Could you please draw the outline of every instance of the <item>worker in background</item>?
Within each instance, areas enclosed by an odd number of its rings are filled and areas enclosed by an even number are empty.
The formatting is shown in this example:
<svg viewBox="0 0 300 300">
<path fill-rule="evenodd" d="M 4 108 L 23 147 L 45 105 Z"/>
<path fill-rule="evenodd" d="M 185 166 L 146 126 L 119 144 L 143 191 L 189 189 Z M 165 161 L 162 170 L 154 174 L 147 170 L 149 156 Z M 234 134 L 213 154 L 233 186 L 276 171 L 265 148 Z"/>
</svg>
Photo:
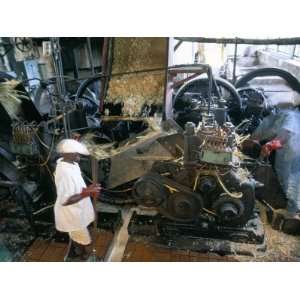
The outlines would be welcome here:
<svg viewBox="0 0 300 300">
<path fill-rule="evenodd" d="M 254 158 L 259 158 L 263 160 L 268 160 L 271 153 L 276 151 L 276 155 L 272 157 L 273 161 L 272 162 L 281 187 L 282 188 L 287 200 L 286 205 L 286 218 L 292 218 L 300 221 L 300 156 L 299 152 L 300 146 L 300 115 L 299 111 L 293 110 L 282 110 L 280 112 L 266 116 L 252 134 L 249 140 L 242 147 L 245 154 L 249 153 Z"/>
<path fill-rule="evenodd" d="M 57 160 L 57 164 L 55 172 L 55 181 L 57 196 L 54 208 L 56 230 L 68 233 L 70 238 L 68 250 L 65 260 L 78 258 L 81 260 L 87 260 L 89 253 L 87 246 L 91 245 L 91 236 L 88 227 L 95 218 L 94 209 L 91 201 L 90 196 L 98 196 L 100 192 L 100 184 L 92 184 L 87 187 L 82 177 L 80 168 L 78 164 L 81 155 L 89 155 L 89 152 L 85 145 L 73 139 L 64 139 L 57 146 L 57 151 L 62 157 Z"/>
</svg>

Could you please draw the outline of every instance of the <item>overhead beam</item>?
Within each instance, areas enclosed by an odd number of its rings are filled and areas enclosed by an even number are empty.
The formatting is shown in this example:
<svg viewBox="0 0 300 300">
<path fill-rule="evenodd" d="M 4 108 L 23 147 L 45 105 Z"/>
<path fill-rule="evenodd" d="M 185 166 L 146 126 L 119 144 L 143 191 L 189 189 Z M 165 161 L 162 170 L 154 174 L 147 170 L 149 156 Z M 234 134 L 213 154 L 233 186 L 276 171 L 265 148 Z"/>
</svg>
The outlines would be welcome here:
<svg viewBox="0 0 300 300">
<path fill-rule="evenodd" d="M 295 45 L 300 44 L 300 37 L 288 38 L 266 39 L 261 39 L 239 38 L 215 38 L 195 37 L 175 37 L 176 40 L 190 42 L 207 43 L 228 44 L 239 44 L 260 45 Z"/>
</svg>

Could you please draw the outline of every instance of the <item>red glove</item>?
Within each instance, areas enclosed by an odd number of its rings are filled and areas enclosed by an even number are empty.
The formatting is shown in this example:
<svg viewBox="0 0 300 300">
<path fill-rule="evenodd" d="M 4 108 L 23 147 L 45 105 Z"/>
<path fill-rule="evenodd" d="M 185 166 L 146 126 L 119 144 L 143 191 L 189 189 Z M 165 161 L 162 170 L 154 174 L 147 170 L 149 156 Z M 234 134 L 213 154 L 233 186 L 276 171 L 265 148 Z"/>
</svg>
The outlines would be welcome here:
<svg viewBox="0 0 300 300">
<path fill-rule="evenodd" d="M 270 156 L 270 154 L 274 151 L 283 147 L 283 144 L 281 140 L 276 138 L 268 142 L 262 146 L 260 156 L 264 158 Z"/>
<path fill-rule="evenodd" d="M 96 197 L 96 199 L 99 195 L 101 191 L 101 187 L 100 184 L 92 184 L 87 187 L 82 189 L 81 195 L 82 197 L 83 198 L 92 196 L 90 197 Z"/>
</svg>

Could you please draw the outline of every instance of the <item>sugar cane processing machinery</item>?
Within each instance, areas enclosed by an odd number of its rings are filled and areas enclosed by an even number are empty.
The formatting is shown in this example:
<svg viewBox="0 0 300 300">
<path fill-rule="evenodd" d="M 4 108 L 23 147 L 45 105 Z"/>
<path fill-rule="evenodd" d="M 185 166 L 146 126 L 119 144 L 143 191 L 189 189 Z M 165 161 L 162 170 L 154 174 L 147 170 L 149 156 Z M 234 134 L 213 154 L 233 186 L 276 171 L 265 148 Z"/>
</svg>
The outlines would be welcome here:
<svg viewBox="0 0 300 300">
<path fill-rule="evenodd" d="M 262 197 L 268 201 L 263 185 L 269 185 L 270 176 L 265 176 L 271 169 L 269 164 L 243 156 L 241 145 L 246 134 L 250 133 L 258 120 L 267 110 L 262 93 L 254 89 L 245 88 L 238 91 L 225 80 L 215 80 L 210 72 L 206 79 L 200 78 L 200 93 L 183 85 L 174 96 L 174 109 L 176 122 L 169 120 L 157 124 L 152 115 L 133 119 L 100 116 L 96 113 L 94 100 L 81 101 L 88 96 L 72 101 L 65 99 L 50 108 L 56 110 L 54 115 L 41 113 L 30 99 L 22 84 L 16 84 L 7 74 L 1 74 L 3 84 L 11 83 L 17 93 L 12 97 L 16 102 L 12 108 L 2 96 L 1 111 L 1 199 L 7 199 L 9 192 L 20 204 L 19 209 L 28 219 L 32 229 L 37 235 L 44 223 L 53 223 L 52 205 L 55 200 L 55 189 L 52 175 L 57 157 L 54 150 L 57 143 L 69 133 L 81 132 L 81 139 L 89 148 L 99 162 L 99 177 L 103 187 L 101 201 L 116 205 L 138 205 L 142 210 L 156 212 L 151 215 L 134 213 L 128 228 L 130 234 L 144 234 L 157 237 L 169 237 L 163 241 L 169 245 L 171 239 L 177 247 L 209 251 L 212 247 L 210 239 L 200 240 L 199 238 L 213 238 L 220 242 L 214 246 L 222 253 L 237 251 L 232 242 L 256 244 L 263 244 L 264 234 L 255 200 Z M 91 177 L 88 160 L 82 160 L 82 166 L 87 182 Z M 255 122 L 241 131 L 241 125 L 246 117 L 250 119 L 255 116 Z M 229 98 L 223 97 L 219 91 L 225 86 L 229 91 Z M 189 102 L 182 111 L 178 104 L 180 99 Z M 82 86 L 78 89 L 83 96 Z M 94 77 L 99 81 L 102 75 Z M 193 111 L 188 120 L 189 110 Z M 250 252 L 239 248 L 240 252 Z M 119 105 L 112 109 L 119 110 Z M 193 80 L 187 84 L 193 84 Z"/>
<path fill-rule="evenodd" d="M 159 126 L 143 121 L 131 122 L 131 133 L 135 133 L 135 138 L 122 140 L 123 130 L 117 131 L 116 127 L 110 132 L 103 123 L 101 130 L 103 134 L 95 136 L 95 131 L 89 130 L 82 136 L 97 158 L 97 152 L 93 150 L 100 147 L 90 141 L 105 140 L 99 158 L 100 176 L 104 190 L 103 201 L 114 204 L 131 204 L 135 202 L 141 206 L 154 208 L 165 218 L 186 226 L 205 216 L 207 224 L 238 227 L 245 225 L 255 214 L 255 189 L 257 183 L 243 166 L 237 154 L 237 143 L 233 125 L 227 121 L 226 114 L 227 109 L 222 99 L 214 99 L 206 103 L 206 110 L 202 112 L 203 118 L 198 127 L 189 121 L 185 127 L 185 132 L 173 122 L 165 122 L 163 131 Z M 9 190 L 20 203 L 33 229 L 37 232 L 43 222 L 39 222 L 41 216 L 53 222 L 51 206 L 56 197 L 52 174 L 54 169 L 56 156 L 53 150 L 57 142 L 64 137 L 64 124 L 61 116 L 46 120 L 39 112 L 29 98 L 21 84 L 16 84 L 12 90 L 17 90 L 20 99 L 13 110 L 1 102 L 6 118 L 0 119 L 5 123 L 1 128 L 2 132 L 1 151 L 1 195 L 5 198 Z M 128 193 L 124 193 L 119 197 L 115 197 L 114 189 L 124 185 L 132 187 L 134 200 L 128 200 Z M 86 171 L 87 179 L 90 175 L 87 161 L 82 161 L 82 168 Z M 132 233 L 136 227 L 133 220 L 130 226 Z M 76 107 L 71 105 L 71 110 L 76 112 Z M 217 230 L 209 227 L 206 232 Z M 77 111 L 77 119 L 82 110 Z M 92 131 L 93 139 L 88 139 Z M 123 172 L 123 166 L 129 172 Z M 120 150 L 116 149 L 115 142 Z M 222 236 L 218 230 L 217 235 Z M 261 233 L 258 239 L 262 238 Z"/>
<path fill-rule="evenodd" d="M 154 217 L 148 217 L 144 214 L 135 214 L 129 225 L 129 233 L 136 234 L 153 235 L 156 242 L 182 248 L 206 251 L 214 249 L 220 253 L 228 253 L 232 252 L 248 253 L 252 250 L 238 247 L 238 243 L 263 244 L 264 238 L 264 232 L 255 203 L 257 191 L 265 185 L 255 179 L 251 171 L 258 167 L 258 162 L 245 159 L 240 149 L 244 137 L 237 134 L 236 128 L 230 120 L 230 115 L 237 117 L 235 123 L 241 115 L 236 115 L 237 111 L 241 112 L 241 100 L 233 88 L 227 82 L 238 101 L 231 106 L 232 110 L 228 115 L 227 101 L 218 94 L 213 96 L 212 91 L 214 80 L 212 74 L 208 72 L 206 83 L 205 96 L 199 94 L 199 89 L 193 96 L 194 115 L 190 115 L 185 111 L 185 117 L 180 119 L 178 123 L 184 119 L 184 130 L 181 134 L 182 157 L 170 161 L 157 161 L 152 165 L 151 170 L 137 180 L 133 187 L 133 195 L 140 206 L 155 210 L 158 214 Z M 186 86 L 182 86 L 177 93 L 181 93 Z M 186 117 L 192 119 L 195 123 L 187 121 Z M 191 97 L 190 89 L 187 97 Z"/>
</svg>

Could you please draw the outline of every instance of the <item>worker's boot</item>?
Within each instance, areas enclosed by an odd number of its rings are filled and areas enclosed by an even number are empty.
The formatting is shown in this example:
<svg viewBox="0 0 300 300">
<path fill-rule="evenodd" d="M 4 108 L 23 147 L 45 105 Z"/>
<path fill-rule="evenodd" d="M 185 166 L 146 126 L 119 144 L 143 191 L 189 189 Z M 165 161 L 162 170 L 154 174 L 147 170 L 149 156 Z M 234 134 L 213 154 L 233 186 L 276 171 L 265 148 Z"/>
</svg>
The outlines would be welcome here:
<svg viewBox="0 0 300 300">
<path fill-rule="evenodd" d="M 67 253 L 65 257 L 64 256 L 64 261 L 80 261 L 81 259 L 81 252 L 79 251 L 78 250 L 77 244 L 74 241 L 70 240 Z"/>
<path fill-rule="evenodd" d="M 87 246 L 83 245 L 79 245 L 80 247 L 79 246 L 80 250 L 80 257 L 82 261 L 86 261 L 88 259 L 89 255 L 89 250 Z"/>
</svg>

